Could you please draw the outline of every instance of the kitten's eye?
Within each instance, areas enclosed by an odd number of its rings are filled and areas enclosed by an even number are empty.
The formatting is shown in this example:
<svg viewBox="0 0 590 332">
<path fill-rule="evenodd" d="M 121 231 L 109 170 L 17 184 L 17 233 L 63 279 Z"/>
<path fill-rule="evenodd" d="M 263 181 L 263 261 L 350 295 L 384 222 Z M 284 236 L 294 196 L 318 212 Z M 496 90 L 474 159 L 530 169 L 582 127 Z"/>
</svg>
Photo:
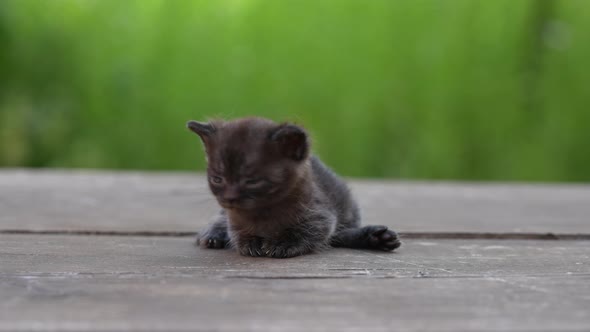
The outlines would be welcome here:
<svg viewBox="0 0 590 332">
<path fill-rule="evenodd" d="M 223 181 L 224 180 L 220 177 L 216 176 L 211 176 L 210 179 L 211 182 L 215 184 L 221 184 Z"/>
</svg>

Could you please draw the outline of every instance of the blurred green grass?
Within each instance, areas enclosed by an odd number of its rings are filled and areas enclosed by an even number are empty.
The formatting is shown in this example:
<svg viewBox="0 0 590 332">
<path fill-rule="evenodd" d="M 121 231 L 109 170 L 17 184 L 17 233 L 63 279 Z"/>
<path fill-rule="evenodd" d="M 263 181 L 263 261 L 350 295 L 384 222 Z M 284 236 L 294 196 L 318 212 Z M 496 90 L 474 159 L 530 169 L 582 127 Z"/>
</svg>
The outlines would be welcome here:
<svg viewBox="0 0 590 332">
<path fill-rule="evenodd" d="M 198 140 L 184 128 L 186 120 L 255 115 L 303 123 L 313 135 L 315 151 L 332 167 L 346 176 L 439 179 L 547 181 L 590 181 L 590 109 L 590 2 L 582 0 L 426 0 L 404 1 L 319 0 L 283 1 L 241 0 L 198 1 L 178 0 L 54 0 L 2 0 L 0 8 L 0 166 L 117 168 L 122 169 L 203 169 L 204 163 Z"/>
</svg>

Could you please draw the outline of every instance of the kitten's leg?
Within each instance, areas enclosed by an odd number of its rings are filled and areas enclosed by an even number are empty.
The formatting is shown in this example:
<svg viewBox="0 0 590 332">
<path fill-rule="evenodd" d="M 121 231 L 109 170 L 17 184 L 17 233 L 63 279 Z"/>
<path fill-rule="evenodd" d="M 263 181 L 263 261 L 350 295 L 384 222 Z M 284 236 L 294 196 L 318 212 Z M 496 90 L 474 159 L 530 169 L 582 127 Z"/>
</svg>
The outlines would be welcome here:
<svg viewBox="0 0 590 332">
<path fill-rule="evenodd" d="M 230 239 L 228 235 L 228 219 L 226 213 L 222 210 L 215 218 L 215 219 L 204 231 L 199 233 L 196 244 L 204 248 L 221 249 L 229 247 Z"/>
<path fill-rule="evenodd" d="M 401 243 L 396 233 L 385 226 L 377 226 L 371 225 L 358 228 L 350 228 L 339 231 L 332 235 L 330 239 L 330 244 L 334 247 L 340 247 L 364 249 L 374 249 L 387 251 L 391 251 L 401 246 Z"/>
</svg>

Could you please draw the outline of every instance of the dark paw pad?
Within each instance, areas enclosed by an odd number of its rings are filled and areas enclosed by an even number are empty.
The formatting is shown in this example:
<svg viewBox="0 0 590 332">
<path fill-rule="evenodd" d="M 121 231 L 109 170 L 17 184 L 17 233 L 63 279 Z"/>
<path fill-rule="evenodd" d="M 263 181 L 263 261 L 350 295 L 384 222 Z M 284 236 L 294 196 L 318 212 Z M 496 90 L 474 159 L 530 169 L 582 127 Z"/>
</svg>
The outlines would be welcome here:
<svg viewBox="0 0 590 332">
<path fill-rule="evenodd" d="M 400 247 L 401 243 L 396 232 L 390 230 L 385 226 L 372 226 L 368 231 L 368 239 L 370 248 L 382 250 L 387 251 L 391 251 Z"/>
</svg>

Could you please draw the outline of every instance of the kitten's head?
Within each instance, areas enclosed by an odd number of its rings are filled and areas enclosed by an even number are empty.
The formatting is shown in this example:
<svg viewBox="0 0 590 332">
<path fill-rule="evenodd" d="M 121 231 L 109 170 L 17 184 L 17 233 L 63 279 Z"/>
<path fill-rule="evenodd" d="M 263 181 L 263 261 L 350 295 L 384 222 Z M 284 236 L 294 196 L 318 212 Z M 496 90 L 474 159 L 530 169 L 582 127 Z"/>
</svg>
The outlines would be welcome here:
<svg viewBox="0 0 590 332">
<path fill-rule="evenodd" d="M 247 118 L 230 121 L 215 121 L 206 123 L 191 121 L 187 123 L 189 129 L 199 135 L 205 147 L 208 165 L 207 170 L 209 187 L 222 207 L 232 209 L 254 209 L 270 205 L 287 197 L 296 184 L 305 176 L 305 166 L 309 153 L 309 141 L 308 136 L 303 128 L 292 124 L 278 124 L 266 119 L 258 118 Z"/>
</svg>

